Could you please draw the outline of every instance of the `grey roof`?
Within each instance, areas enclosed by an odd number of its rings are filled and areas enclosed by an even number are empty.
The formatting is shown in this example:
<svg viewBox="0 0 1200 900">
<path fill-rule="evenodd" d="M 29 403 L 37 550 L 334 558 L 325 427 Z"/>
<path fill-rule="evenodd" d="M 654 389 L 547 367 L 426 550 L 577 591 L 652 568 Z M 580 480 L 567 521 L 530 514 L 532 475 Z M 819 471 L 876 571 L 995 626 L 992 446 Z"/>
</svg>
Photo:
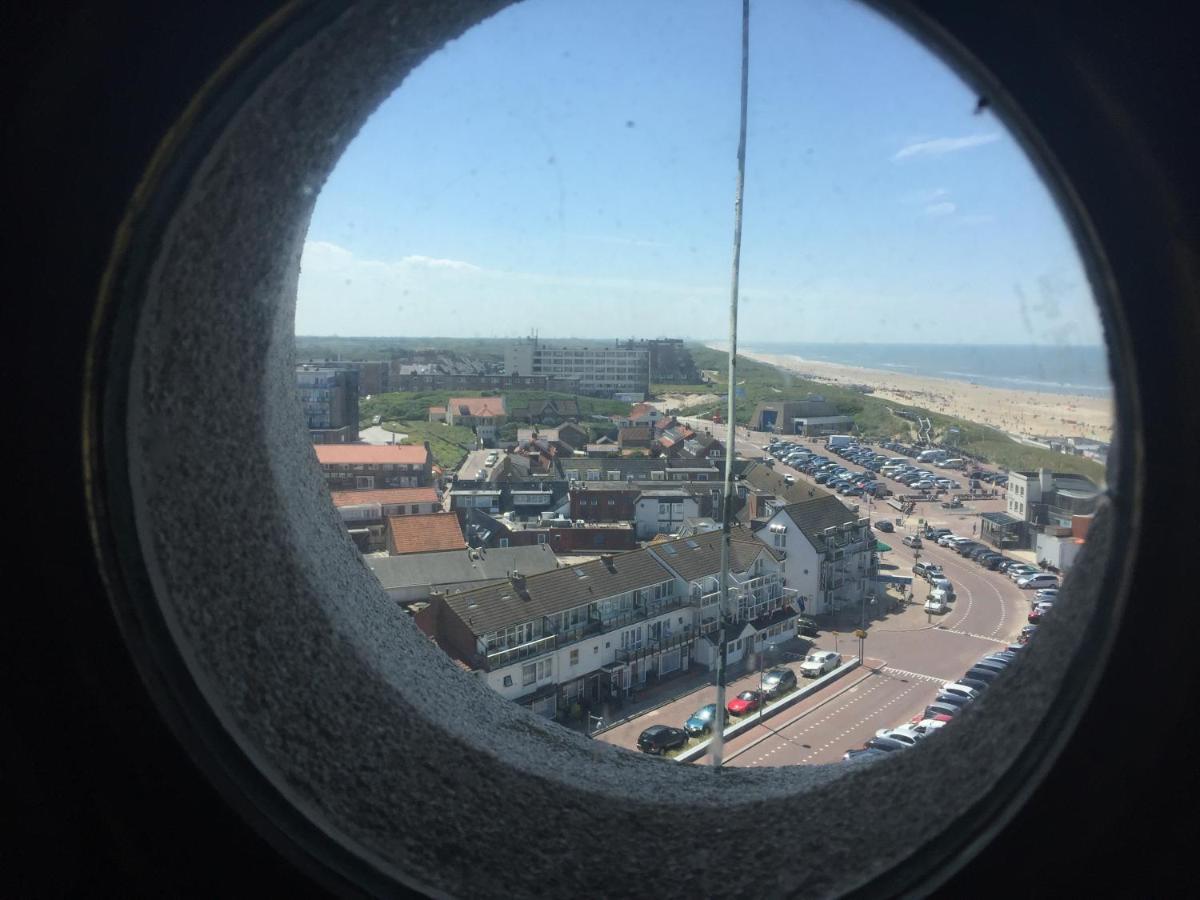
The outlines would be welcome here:
<svg viewBox="0 0 1200 900">
<path fill-rule="evenodd" d="M 834 496 L 828 495 L 785 506 L 781 512 L 785 512 L 812 543 L 819 548 L 823 543 L 823 533 L 826 528 L 852 524 L 858 521 L 860 516 L 848 508 Z"/>
<path fill-rule="evenodd" d="M 420 585 L 443 586 L 506 578 L 512 570 L 533 574 L 549 571 L 558 567 L 558 560 L 548 545 L 519 547 L 415 553 L 383 558 L 367 558 L 366 562 L 386 590 Z"/>
<path fill-rule="evenodd" d="M 526 577 L 524 593 L 520 592 L 511 580 L 463 593 L 447 596 L 445 602 L 476 636 L 567 610 L 629 591 L 671 580 L 671 573 L 644 549 L 612 556 L 611 561 L 598 560 Z"/>
<path fill-rule="evenodd" d="M 753 461 L 743 470 L 743 480 L 758 490 L 776 496 L 788 504 L 805 502 L 815 498 L 833 496 L 833 494 L 820 486 L 798 480 L 790 486 L 785 482 L 782 474 L 759 462 Z"/>
<path fill-rule="evenodd" d="M 721 531 L 712 531 L 654 545 L 648 549 L 684 580 L 691 581 L 719 573 L 722 536 Z M 742 572 L 747 571 L 764 551 L 778 560 L 780 556 L 773 548 L 758 540 L 742 528 L 734 528 L 731 535 L 730 560 L 731 571 Z"/>
</svg>

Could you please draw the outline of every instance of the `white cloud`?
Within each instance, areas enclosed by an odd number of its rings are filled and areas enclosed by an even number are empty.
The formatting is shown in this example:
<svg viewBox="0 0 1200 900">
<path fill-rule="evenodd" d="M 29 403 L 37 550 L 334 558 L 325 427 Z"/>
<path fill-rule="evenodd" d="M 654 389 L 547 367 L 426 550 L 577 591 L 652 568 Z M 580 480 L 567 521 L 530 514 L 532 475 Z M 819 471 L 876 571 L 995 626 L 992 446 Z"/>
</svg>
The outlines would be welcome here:
<svg viewBox="0 0 1200 900">
<path fill-rule="evenodd" d="M 931 189 L 912 191 L 900 196 L 900 202 L 909 205 L 922 205 L 931 204 L 946 199 L 951 195 L 948 189 L 939 187 Z"/>
<path fill-rule="evenodd" d="M 940 202 L 924 207 L 924 213 L 929 216 L 936 217 L 944 216 L 953 214 L 957 208 L 953 202 Z"/>
<path fill-rule="evenodd" d="M 936 157 L 995 142 L 1001 137 L 998 133 L 990 133 L 953 138 L 947 137 L 916 141 L 908 144 L 903 147 L 892 156 L 893 162 L 917 157 Z"/>
</svg>

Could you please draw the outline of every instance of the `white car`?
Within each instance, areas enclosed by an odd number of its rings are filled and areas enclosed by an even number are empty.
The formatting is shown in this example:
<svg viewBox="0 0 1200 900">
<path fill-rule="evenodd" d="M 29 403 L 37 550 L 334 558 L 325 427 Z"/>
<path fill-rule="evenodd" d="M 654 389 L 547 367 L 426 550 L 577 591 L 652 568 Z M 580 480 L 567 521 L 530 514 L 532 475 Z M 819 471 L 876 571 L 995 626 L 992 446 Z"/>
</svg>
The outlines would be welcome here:
<svg viewBox="0 0 1200 900">
<path fill-rule="evenodd" d="M 1058 583 L 1057 577 L 1047 573 L 1037 573 L 1022 577 L 1017 580 L 1018 587 L 1026 589 L 1057 587 Z"/>
<path fill-rule="evenodd" d="M 978 691 L 970 686 L 955 682 L 946 682 L 941 689 L 942 693 L 949 693 L 964 697 L 967 699 L 975 699 L 978 695 Z"/>
<path fill-rule="evenodd" d="M 833 651 L 815 650 L 809 653 L 800 667 L 800 673 L 805 677 L 818 677 L 834 670 L 841 664 L 841 655 Z"/>
<path fill-rule="evenodd" d="M 950 606 L 943 597 L 936 597 L 931 593 L 924 603 L 924 610 L 928 613 L 941 615 L 950 611 Z"/>
<path fill-rule="evenodd" d="M 943 535 L 937 539 L 936 543 L 940 546 L 945 547 L 951 546 L 952 542 L 958 540 L 957 536 L 951 533 Z"/>
<path fill-rule="evenodd" d="M 906 725 L 895 728 L 886 728 L 878 730 L 875 736 L 889 738 L 911 746 L 915 744 L 925 737 L 925 733 L 916 731 L 914 727 L 910 725 Z"/>
<path fill-rule="evenodd" d="M 935 719 L 923 719 L 911 727 L 915 731 L 926 736 L 931 734 L 943 727 L 948 723 L 944 721 Z"/>
<path fill-rule="evenodd" d="M 1052 588 L 1046 588 L 1038 589 L 1035 594 L 1036 600 L 1052 600 L 1057 599 L 1059 589 L 1056 587 Z"/>
</svg>

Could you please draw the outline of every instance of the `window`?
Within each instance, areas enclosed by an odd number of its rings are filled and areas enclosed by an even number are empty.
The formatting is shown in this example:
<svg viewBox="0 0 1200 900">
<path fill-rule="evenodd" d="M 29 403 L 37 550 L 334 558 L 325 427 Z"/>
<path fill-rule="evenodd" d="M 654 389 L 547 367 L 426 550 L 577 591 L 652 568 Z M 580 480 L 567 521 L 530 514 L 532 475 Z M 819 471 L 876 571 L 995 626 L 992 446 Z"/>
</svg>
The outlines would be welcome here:
<svg viewBox="0 0 1200 900">
<path fill-rule="evenodd" d="M 410 512 L 413 514 L 418 514 L 420 510 L 419 504 L 412 504 L 410 507 Z"/>
<path fill-rule="evenodd" d="M 522 666 L 522 686 L 528 686 L 534 684 L 537 679 L 536 670 L 537 672 L 537 663 L 530 663 Z"/>
<path fill-rule="evenodd" d="M 499 548 L 505 548 L 509 547 L 509 538 L 499 538 Z"/>
<path fill-rule="evenodd" d="M 543 544 L 547 543 L 547 535 L 544 533 L 538 533 L 538 544 Z"/>
<path fill-rule="evenodd" d="M 505 675 L 503 679 L 503 687 L 511 687 L 513 683 L 513 676 L 509 675 Z"/>
<path fill-rule="evenodd" d="M 571 666 L 576 666 L 579 662 L 579 649 L 572 649 L 570 652 L 570 656 L 569 661 Z"/>
</svg>

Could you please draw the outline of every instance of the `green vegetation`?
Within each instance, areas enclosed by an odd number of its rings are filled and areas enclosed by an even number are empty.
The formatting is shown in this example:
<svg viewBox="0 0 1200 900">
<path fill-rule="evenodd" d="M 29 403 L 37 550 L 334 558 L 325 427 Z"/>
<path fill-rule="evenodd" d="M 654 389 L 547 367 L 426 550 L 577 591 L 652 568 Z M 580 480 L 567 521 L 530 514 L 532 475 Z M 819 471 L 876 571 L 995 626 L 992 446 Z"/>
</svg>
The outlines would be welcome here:
<svg viewBox="0 0 1200 900">
<path fill-rule="evenodd" d="M 459 467 L 469 451 L 475 448 L 475 435 L 469 428 L 447 425 L 441 422 L 433 423 L 426 421 L 399 421 L 385 420 L 383 426 L 386 430 L 407 434 L 406 438 L 397 442 L 403 444 L 421 445 L 428 440 L 436 464 L 448 471 L 453 471 Z"/>
<path fill-rule="evenodd" d="M 929 418 L 936 441 L 961 448 L 966 453 L 1009 470 L 1033 470 L 1044 468 L 1059 472 L 1081 474 L 1100 484 L 1104 483 L 1104 466 L 1091 460 L 1017 443 L 1000 430 L 918 407 L 902 405 L 866 394 L 852 388 L 804 379 L 782 369 L 738 356 L 736 381 L 746 396 L 736 399 L 735 412 L 738 423 L 747 424 L 757 403 L 805 399 L 811 394 L 820 395 L 855 421 L 854 433 L 870 440 L 896 439 L 909 442 L 917 437 L 915 417 Z M 700 368 L 715 371 L 718 381 L 711 392 L 724 395 L 727 390 L 728 353 L 691 345 L 693 357 Z M 724 415 L 726 405 L 723 398 L 719 403 L 701 405 L 684 410 L 684 414 L 697 416 Z M 948 430 L 953 427 L 960 429 L 956 436 Z"/>
<path fill-rule="evenodd" d="M 487 362 L 502 362 L 505 348 L 513 339 L 446 338 L 432 337 L 385 337 L 299 336 L 295 338 L 297 359 L 389 360 L 394 356 L 404 356 L 417 351 L 436 351 L 466 355 Z"/>
<path fill-rule="evenodd" d="M 428 409 L 432 406 L 445 406 L 450 397 L 470 397 L 504 395 L 508 411 L 528 406 L 532 402 L 555 399 L 577 401 L 581 417 L 585 418 L 591 415 L 611 415 L 629 412 L 630 404 L 625 402 L 563 393 L 539 391 L 493 391 L 442 390 L 429 392 L 394 392 L 375 395 L 359 404 L 361 425 L 369 425 L 375 415 L 381 415 L 386 420 L 414 421 L 428 418 Z"/>
</svg>

